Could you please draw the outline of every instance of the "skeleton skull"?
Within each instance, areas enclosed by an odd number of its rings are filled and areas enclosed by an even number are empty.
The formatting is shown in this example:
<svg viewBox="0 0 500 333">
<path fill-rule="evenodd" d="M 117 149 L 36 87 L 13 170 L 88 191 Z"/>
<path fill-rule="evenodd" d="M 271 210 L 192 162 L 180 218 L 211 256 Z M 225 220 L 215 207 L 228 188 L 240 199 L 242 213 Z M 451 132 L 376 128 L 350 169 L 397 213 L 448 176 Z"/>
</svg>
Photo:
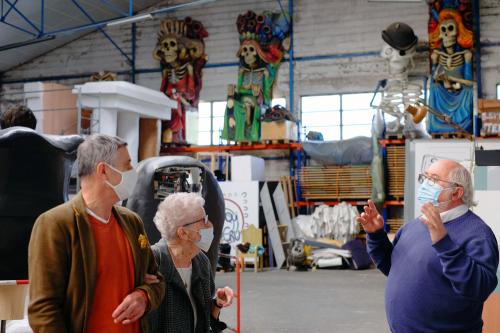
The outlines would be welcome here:
<svg viewBox="0 0 500 333">
<path fill-rule="evenodd" d="M 396 49 L 384 42 L 384 44 L 381 52 L 381 56 L 389 62 L 389 72 L 392 74 L 401 74 L 407 72 L 411 68 L 410 65 L 412 65 L 412 59 L 416 52 L 416 45 L 403 53 Z"/>
<path fill-rule="evenodd" d="M 254 65 L 257 60 L 257 52 L 254 46 L 250 45 L 243 45 L 240 50 L 240 56 L 244 57 L 244 62 L 248 65 Z"/>
<path fill-rule="evenodd" d="M 179 48 L 178 42 L 176 38 L 172 37 L 168 37 L 162 40 L 160 48 L 163 55 L 162 57 L 164 61 L 168 63 L 172 63 L 176 61 L 178 56 Z"/>
<path fill-rule="evenodd" d="M 440 26 L 440 38 L 442 41 L 444 47 L 447 48 L 452 47 L 456 44 L 457 38 L 457 26 L 454 20 L 450 19 L 451 20 L 446 20 L 441 23 Z"/>
</svg>

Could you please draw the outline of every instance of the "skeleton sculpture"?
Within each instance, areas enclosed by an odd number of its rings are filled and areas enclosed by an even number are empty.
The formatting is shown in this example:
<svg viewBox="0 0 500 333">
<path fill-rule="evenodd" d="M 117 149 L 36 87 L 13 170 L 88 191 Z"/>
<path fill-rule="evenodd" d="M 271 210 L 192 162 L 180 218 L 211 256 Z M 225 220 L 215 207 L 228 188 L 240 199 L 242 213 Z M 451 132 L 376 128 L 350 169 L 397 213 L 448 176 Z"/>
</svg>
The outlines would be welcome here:
<svg viewBox="0 0 500 333">
<path fill-rule="evenodd" d="M 249 11 L 244 15 L 239 15 L 237 21 L 237 27 L 240 34 L 240 47 L 236 56 L 240 59 L 240 64 L 237 84 L 228 86 L 228 97 L 222 138 L 228 140 L 254 142 L 260 139 L 260 116 L 270 105 L 272 97 L 272 88 L 285 50 L 284 43 L 288 36 L 289 28 L 289 22 L 285 15 L 281 14 L 265 13 L 257 16 L 253 11 Z"/>
<path fill-rule="evenodd" d="M 201 86 L 202 70 L 208 58 L 204 52 L 204 44 L 203 39 L 209 35 L 200 22 L 187 17 L 185 20 L 179 20 L 169 19 L 162 22 L 157 44 L 153 54 L 154 58 L 161 62 L 163 80 L 162 78 L 161 91 L 171 98 L 177 100 L 178 106 L 176 110 L 172 110 L 172 116 L 171 120 L 164 123 L 163 136 L 163 141 L 181 143 L 185 142 L 186 135 L 185 130 L 185 111 L 191 107 L 197 108 Z"/>
<path fill-rule="evenodd" d="M 390 25 L 387 29 L 382 32 L 382 37 L 385 42 L 381 54 L 382 57 L 388 61 L 390 78 L 381 82 L 385 84 L 382 94 L 382 99 L 377 109 L 396 118 L 395 120 L 386 124 L 386 134 L 403 134 L 407 137 L 413 138 L 418 137 L 425 136 L 424 131 L 420 125 L 416 125 L 410 116 L 404 112 L 406 106 L 417 103 L 422 92 L 422 86 L 408 80 L 408 73 L 414 66 L 413 57 L 416 52 L 417 38 L 414 33 L 412 28 L 404 23 L 397 22 Z"/>
<path fill-rule="evenodd" d="M 430 24 L 429 40 L 431 51 L 432 77 L 430 89 L 429 104 L 432 108 L 449 117 L 456 124 L 467 132 L 472 132 L 473 95 L 472 66 L 472 58 L 473 34 L 464 23 L 460 12 L 450 7 L 441 9 L 438 14 L 435 6 L 441 1 L 437 1 L 431 5 L 432 13 Z M 433 133 L 440 132 L 454 132 L 458 130 L 434 116 L 429 115 L 429 131 Z M 461 9 L 467 12 L 467 6 Z"/>
</svg>

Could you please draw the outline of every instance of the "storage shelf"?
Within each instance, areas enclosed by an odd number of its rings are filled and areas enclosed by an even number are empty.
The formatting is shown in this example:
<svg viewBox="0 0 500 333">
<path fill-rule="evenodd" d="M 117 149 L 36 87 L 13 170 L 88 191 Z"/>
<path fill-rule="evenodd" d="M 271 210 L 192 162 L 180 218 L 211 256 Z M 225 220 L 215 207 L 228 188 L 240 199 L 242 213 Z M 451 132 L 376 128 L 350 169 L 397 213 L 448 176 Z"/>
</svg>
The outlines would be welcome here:
<svg viewBox="0 0 500 333">
<path fill-rule="evenodd" d="M 159 154 L 184 153 L 209 152 L 215 151 L 217 152 L 238 151 L 266 150 L 285 150 L 290 149 L 301 150 L 303 146 L 299 143 L 267 144 L 255 143 L 257 144 L 245 145 L 235 145 L 213 146 L 201 146 L 179 147 L 162 147 Z"/>
<path fill-rule="evenodd" d="M 392 145 L 405 145 L 405 140 L 403 139 L 381 139 L 380 141 L 379 139 L 379 144 L 383 146 Z"/>
</svg>

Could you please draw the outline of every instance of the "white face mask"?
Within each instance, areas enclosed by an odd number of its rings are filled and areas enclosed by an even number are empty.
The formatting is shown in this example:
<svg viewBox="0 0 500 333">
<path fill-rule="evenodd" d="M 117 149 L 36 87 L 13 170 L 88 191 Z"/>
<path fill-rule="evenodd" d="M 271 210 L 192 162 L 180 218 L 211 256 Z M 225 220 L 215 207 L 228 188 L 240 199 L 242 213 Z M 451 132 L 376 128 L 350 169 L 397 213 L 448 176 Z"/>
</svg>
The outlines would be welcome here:
<svg viewBox="0 0 500 333">
<path fill-rule="evenodd" d="M 199 248 L 205 252 L 209 250 L 211 245 L 214 238 L 213 227 L 209 227 L 211 228 L 204 228 L 199 230 L 200 237 L 201 237 L 199 241 L 196 244 Z"/>
<path fill-rule="evenodd" d="M 114 190 L 118 197 L 120 201 L 124 200 L 130 197 L 134 189 L 138 179 L 138 175 L 135 169 L 133 169 L 126 171 L 121 171 L 106 163 L 110 168 L 121 175 L 121 181 L 117 185 L 113 185 L 106 180 L 106 184 Z"/>
</svg>

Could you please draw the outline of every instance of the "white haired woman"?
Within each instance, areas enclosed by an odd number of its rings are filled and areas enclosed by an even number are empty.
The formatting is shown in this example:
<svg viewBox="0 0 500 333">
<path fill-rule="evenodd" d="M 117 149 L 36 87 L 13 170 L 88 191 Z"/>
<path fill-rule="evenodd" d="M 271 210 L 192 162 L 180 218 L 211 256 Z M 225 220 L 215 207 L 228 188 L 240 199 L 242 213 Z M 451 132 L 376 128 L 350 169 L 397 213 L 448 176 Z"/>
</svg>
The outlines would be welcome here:
<svg viewBox="0 0 500 333">
<path fill-rule="evenodd" d="M 214 278 L 208 257 L 202 252 L 208 250 L 212 242 L 213 236 L 213 228 L 204 209 L 204 199 L 193 193 L 176 193 L 168 196 L 160 205 L 153 221 L 163 238 L 151 247 L 160 271 L 165 278 L 166 286 L 165 297 L 162 303 L 156 311 L 151 312 L 150 317 L 152 332 L 166 333 L 185 332 L 203 333 L 210 332 L 220 332 L 226 328 L 225 324 L 219 321 L 219 315 L 222 308 L 232 305 L 233 292 L 231 288 L 227 287 L 215 290 Z M 150 282 L 154 283 L 154 278 L 150 277 Z"/>
</svg>

